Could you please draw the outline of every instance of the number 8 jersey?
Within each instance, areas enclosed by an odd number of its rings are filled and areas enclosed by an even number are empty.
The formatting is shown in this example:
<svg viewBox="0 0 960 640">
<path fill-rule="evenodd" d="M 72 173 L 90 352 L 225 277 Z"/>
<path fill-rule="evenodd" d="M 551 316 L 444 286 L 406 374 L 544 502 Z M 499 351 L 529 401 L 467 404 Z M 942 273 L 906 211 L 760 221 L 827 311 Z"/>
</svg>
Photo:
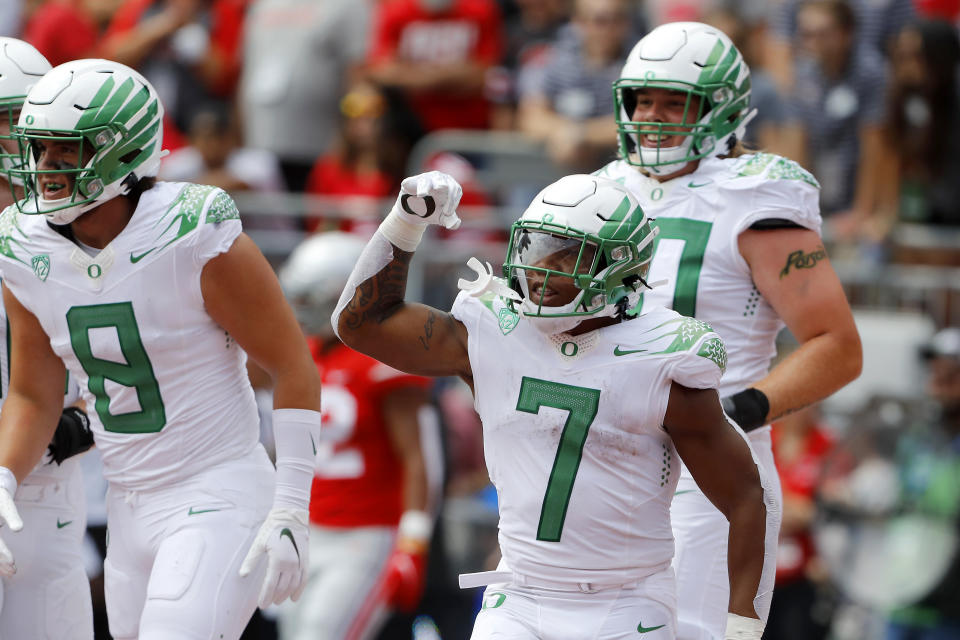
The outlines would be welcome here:
<svg viewBox="0 0 960 640">
<path fill-rule="evenodd" d="M 229 249 L 242 230 L 236 206 L 224 191 L 208 186 L 160 182 L 143 194 L 126 228 L 102 251 L 81 247 L 51 228 L 43 215 L 23 215 L 12 205 L 0 217 L 0 266 L 5 284 L 27 310 L 37 317 L 53 348 L 79 385 L 104 466 L 104 475 L 111 485 L 140 491 L 180 480 L 221 462 L 245 456 L 258 444 L 259 427 L 254 397 L 245 370 L 246 355 L 205 311 L 200 285 L 201 271 L 208 260 Z"/>
<path fill-rule="evenodd" d="M 628 321 L 575 337 L 564 334 L 546 336 L 492 295 L 478 299 L 461 292 L 451 312 L 467 328 L 469 357 L 473 374 L 475 406 L 483 423 L 484 453 L 490 477 L 498 492 L 500 516 L 499 539 L 504 561 L 510 570 L 534 580 L 569 583 L 624 584 L 653 574 L 669 566 L 674 549 L 669 510 L 678 475 L 678 460 L 672 441 L 662 427 L 672 381 L 693 388 L 716 388 L 727 360 L 722 342 L 708 325 L 661 308 Z"/>
<path fill-rule="evenodd" d="M 765 377 L 776 351 L 775 339 L 784 324 L 753 284 L 750 268 L 739 252 L 738 235 L 757 222 L 775 220 L 777 224 L 790 224 L 820 232 L 821 222 L 819 211 L 819 187 L 814 177 L 792 161 L 776 155 L 761 153 L 727 159 L 713 158 L 701 160 L 696 172 L 660 183 L 622 160 L 611 162 L 594 174 L 617 180 L 630 190 L 659 231 L 648 281 L 668 280 L 666 284 L 644 293 L 643 311 L 659 305 L 708 322 L 723 338 L 732 357 L 720 389 L 721 397 L 738 392 Z"/>
</svg>

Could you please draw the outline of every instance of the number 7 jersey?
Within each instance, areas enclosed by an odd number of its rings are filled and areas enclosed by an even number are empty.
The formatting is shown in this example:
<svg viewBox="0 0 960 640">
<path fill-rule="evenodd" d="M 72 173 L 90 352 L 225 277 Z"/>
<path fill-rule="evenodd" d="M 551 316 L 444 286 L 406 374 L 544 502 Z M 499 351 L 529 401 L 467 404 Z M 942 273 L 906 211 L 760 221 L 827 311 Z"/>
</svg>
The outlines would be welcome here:
<svg viewBox="0 0 960 640">
<path fill-rule="evenodd" d="M 162 182 L 142 194 L 133 216 L 118 236 L 100 252 L 86 251 L 51 228 L 43 215 L 21 215 L 13 205 L 0 214 L 0 268 L 6 285 L 25 308 L 38 319 L 52 346 L 80 387 L 108 481 L 125 489 L 143 490 L 181 480 L 218 463 L 246 455 L 258 444 L 259 427 L 254 397 L 245 370 L 246 355 L 205 311 L 200 285 L 200 273 L 208 260 L 229 249 L 242 230 L 235 205 L 226 193 L 214 187 Z"/>
<path fill-rule="evenodd" d="M 461 292 L 451 312 L 467 328 L 469 357 L 473 374 L 475 406 L 483 423 L 484 453 L 490 477 L 498 492 L 500 516 L 499 539 L 505 565 L 515 572 L 536 579 L 570 583 L 625 584 L 665 569 L 674 555 L 669 509 L 678 475 L 678 460 L 672 441 L 662 427 L 672 381 L 693 388 L 716 388 L 726 361 L 723 343 L 707 324 L 658 308 L 638 318 L 579 336 L 546 336 L 495 297 L 475 298 Z"/>
<path fill-rule="evenodd" d="M 709 323 L 722 337 L 731 357 L 719 391 L 722 396 L 732 395 L 765 377 L 776 351 L 775 339 L 784 324 L 753 284 L 750 268 L 739 252 L 738 236 L 756 222 L 775 219 L 819 232 L 821 224 L 819 209 L 819 188 L 815 179 L 797 164 L 783 157 L 761 153 L 726 159 L 717 158 L 703 159 L 695 172 L 660 183 L 622 160 L 611 162 L 594 174 L 619 181 L 631 191 L 659 230 L 648 282 L 668 281 L 664 284 L 644 293 L 642 311 L 660 305 Z"/>
</svg>

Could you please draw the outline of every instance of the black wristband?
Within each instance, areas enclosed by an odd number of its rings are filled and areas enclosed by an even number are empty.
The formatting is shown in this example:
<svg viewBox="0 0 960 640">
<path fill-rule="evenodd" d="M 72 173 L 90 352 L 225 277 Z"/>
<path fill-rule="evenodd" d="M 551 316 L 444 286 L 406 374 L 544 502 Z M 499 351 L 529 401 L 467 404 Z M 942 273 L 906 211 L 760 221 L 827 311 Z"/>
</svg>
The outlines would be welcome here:
<svg viewBox="0 0 960 640">
<path fill-rule="evenodd" d="M 68 458 L 88 450 L 94 445 L 92 433 L 89 427 L 89 419 L 84 411 L 75 407 L 68 407 L 63 410 L 55 433 L 48 447 L 51 460 L 59 465 Z"/>
<path fill-rule="evenodd" d="M 766 396 L 762 391 L 751 387 L 733 395 L 726 397 L 721 400 L 725 413 L 738 424 L 743 431 L 748 432 L 765 425 L 767 416 L 769 412 L 769 402 Z"/>
</svg>

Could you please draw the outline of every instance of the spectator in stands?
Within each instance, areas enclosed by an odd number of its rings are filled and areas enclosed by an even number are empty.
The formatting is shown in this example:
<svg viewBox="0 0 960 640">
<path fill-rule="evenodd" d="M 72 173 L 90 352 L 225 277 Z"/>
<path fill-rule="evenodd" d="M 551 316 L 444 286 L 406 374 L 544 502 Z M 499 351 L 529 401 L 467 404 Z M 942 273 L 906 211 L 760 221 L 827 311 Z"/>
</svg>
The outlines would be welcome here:
<svg viewBox="0 0 960 640">
<path fill-rule="evenodd" d="M 496 0 L 384 0 L 377 7 L 372 48 L 369 60 L 368 77 L 382 87 L 396 88 L 402 91 L 427 132 L 449 128 L 483 129 L 490 125 L 491 106 L 484 94 L 486 73 L 500 61 L 502 53 L 502 19 Z"/>
<path fill-rule="evenodd" d="M 294 192 L 303 191 L 316 158 L 331 151 L 340 122 L 340 100 L 349 84 L 350 70 L 366 56 L 369 39 L 370 19 L 375 2 L 370 0 L 252 0 L 245 25 L 242 78 L 239 95 L 245 144 L 251 147 L 270 150 L 280 159 L 287 187 Z"/>
<path fill-rule="evenodd" d="M 764 634 L 769 640 L 817 640 L 825 637 L 829 620 L 822 619 L 814 608 L 821 601 L 821 584 L 825 577 L 817 558 L 811 531 L 815 515 L 815 494 L 821 466 L 833 443 L 830 427 L 821 421 L 818 407 L 814 405 L 780 419 L 772 425 L 772 440 L 774 457 L 783 493 L 783 513 L 778 550 L 776 580 L 770 612 Z"/>
<path fill-rule="evenodd" d="M 273 154 L 265 150 L 248 148 L 239 146 L 236 127 L 228 111 L 220 105 L 210 105 L 196 112 L 191 119 L 189 131 L 189 145 L 175 151 L 163 159 L 159 175 L 161 180 L 188 182 L 217 186 L 229 192 L 242 191 L 256 191 L 262 193 L 277 193 L 285 190 L 278 162 Z"/>
<path fill-rule="evenodd" d="M 488 95 L 494 103 L 493 129 L 516 129 L 517 85 L 519 72 L 522 67 L 544 65 L 548 59 L 551 48 L 563 25 L 567 24 L 570 17 L 570 2 L 566 0 L 514 0 L 516 11 L 505 16 L 504 33 L 504 55 L 500 65 L 490 71 L 487 83 Z"/>
<path fill-rule="evenodd" d="M 155 87 L 170 116 L 170 120 L 181 132 L 189 129 L 191 116 L 199 107 L 214 101 L 231 102 L 240 68 L 240 41 L 247 0 L 124 0 L 107 28 L 101 48 L 103 57 L 123 63 L 140 71 Z"/>
<path fill-rule="evenodd" d="M 857 47 L 855 16 L 850 6 L 841 0 L 808 0 L 799 8 L 798 21 L 802 50 L 795 63 L 796 87 L 788 103 L 789 123 L 785 130 L 785 144 L 790 156 L 812 171 L 821 185 L 821 211 L 825 218 L 843 212 L 841 223 L 855 220 L 874 207 L 876 166 L 881 150 L 884 90 L 886 79 L 883 61 L 877 53 L 865 47 Z"/>
<path fill-rule="evenodd" d="M 17 37 L 20 35 L 24 1 L 22 0 L 6 0 L 0 4 L 0 36 L 11 37 Z"/>
<path fill-rule="evenodd" d="M 931 518 L 943 518 L 954 523 L 956 532 L 960 535 L 960 327 L 954 326 L 939 331 L 920 351 L 928 369 L 927 393 L 935 412 L 930 424 L 916 424 L 904 434 L 898 445 L 898 457 L 901 463 L 900 476 L 902 481 L 901 502 L 908 511 L 920 512 Z M 960 637 L 960 609 L 956 606 L 960 599 L 960 553 L 954 550 L 952 561 L 937 584 L 918 602 L 908 607 L 891 612 L 885 640 L 950 640 Z"/>
<path fill-rule="evenodd" d="M 728 1 L 715 3 L 713 8 L 705 13 L 702 21 L 721 30 L 729 36 L 743 56 L 751 71 L 751 89 L 750 106 L 757 109 L 757 114 L 748 126 L 746 139 L 743 141 L 748 147 L 779 154 L 784 152 L 782 134 L 786 116 L 786 105 L 779 92 L 772 76 L 763 65 L 762 54 L 767 32 L 766 11 L 755 4 Z"/>
<path fill-rule="evenodd" d="M 31 15 L 24 29 L 24 39 L 32 44 L 55 66 L 75 59 L 99 56 L 97 47 L 99 39 L 111 18 L 123 0 L 46 0 Z"/>
<path fill-rule="evenodd" d="M 911 20 L 915 13 L 914 4 L 920 0 L 846 0 L 858 26 L 855 37 L 857 44 L 875 53 L 887 55 L 895 35 Z M 793 60 L 799 31 L 799 11 L 806 0 L 781 0 L 771 11 L 771 31 L 767 49 L 767 63 L 783 93 L 787 95 L 792 91 L 794 78 Z"/>
<path fill-rule="evenodd" d="M 611 158 L 616 151 L 617 133 L 613 120 L 614 106 L 611 85 L 618 77 L 634 39 L 629 1 L 625 0 L 576 0 L 572 24 L 574 28 L 573 37 L 563 39 L 556 43 L 545 66 L 541 68 L 525 68 L 520 77 L 519 128 L 529 138 L 543 142 L 551 160 L 572 170 L 588 171 Z"/>
<path fill-rule="evenodd" d="M 307 179 L 306 193 L 328 197 L 337 203 L 337 210 L 323 217 L 311 216 L 306 219 L 306 227 L 308 231 L 341 229 L 346 230 L 354 229 L 359 220 L 350 219 L 352 213 L 377 217 L 370 224 L 379 224 L 379 217 L 375 215 L 379 203 L 371 203 L 369 199 L 378 199 L 390 196 L 399 182 L 388 169 L 388 161 L 394 148 L 399 144 L 395 130 L 385 126 L 387 115 L 387 100 L 381 91 L 372 84 L 362 82 L 353 86 L 340 101 L 339 130 L 331 150 L 317 159 Z"/>
<path fill-rule="evenodd" d="M 884 237 L 896 220 L 929 224 L 960 226 L 960 159 L 955 152 L 960 146 L 960 94 L 957 75 L 960 68 L 960 40 L 953 25 L 940 20 L 924 20 L 909 25 L 896 38 L 892 59 L 892 77 L 884 140 L 886 149 L 882 156 L 882 175 L 877 181 L 880 191 L 877 213 L 868 228 L 877 242 Z"/>
</svg>

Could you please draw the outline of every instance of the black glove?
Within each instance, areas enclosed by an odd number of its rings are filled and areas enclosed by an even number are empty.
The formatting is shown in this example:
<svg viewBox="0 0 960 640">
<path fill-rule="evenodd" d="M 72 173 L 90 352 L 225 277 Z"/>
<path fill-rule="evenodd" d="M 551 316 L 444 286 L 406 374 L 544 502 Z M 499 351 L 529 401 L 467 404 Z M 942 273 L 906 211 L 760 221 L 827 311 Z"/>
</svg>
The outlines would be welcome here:
<svg viewBox="0 0 960 640">
<path fill-rule="evenodd" d="M 89 426 L 89 419 L 84 411 L 75 407 L 68 407 L 63 410 L 54 436 L 48 447 L 51 459 L 59 465 L 66 459 L 89 450 L 94 444 L 93 436 Z"/>
<path fill-rule="evenodd" d="M 738 424 L 743 431 L 748 432 L 765 425 L 767 415 L 769 411 L 769 401 L 763 392 L 755 388 L 748 388 L 738 393 L 721 399 L 722 406 L 725 413 Z"/>
</svg>

